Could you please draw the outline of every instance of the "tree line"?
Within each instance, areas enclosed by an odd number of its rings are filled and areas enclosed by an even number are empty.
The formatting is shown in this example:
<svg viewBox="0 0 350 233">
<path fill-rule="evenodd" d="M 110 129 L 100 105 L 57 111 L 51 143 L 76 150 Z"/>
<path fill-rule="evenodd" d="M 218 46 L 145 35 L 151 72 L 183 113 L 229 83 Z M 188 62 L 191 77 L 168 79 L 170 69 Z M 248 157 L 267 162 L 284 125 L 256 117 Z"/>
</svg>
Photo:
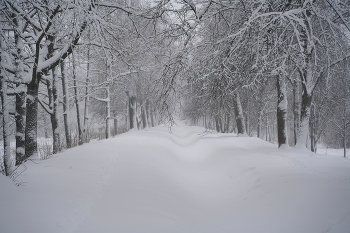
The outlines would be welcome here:
<svg viewBox="0 0 350 233">
<path fill-rule="evenodd" d="M 317 143 L 321 142 L 329 146 L 346 148 L 350 146 L 348 138 L 350 127 L 349 63 L 350 1 L 337 1 L 279 0 L 277 1 L 220 1 L 220 5 L 215 5 L 216 1 L 209 1 L 211 5 L 203 21 L 196 31 L 190 53 L 191 61 L 185 75 L 188 82 L 187 93 L 189 97 L 185 105 L 185 115 L 195 123 L 200 123 L 219 132 L 230 132 L 234 131 L 240 135 L 254 135 L 267 140 L 277 142 L 279 147 L 311 148 L 312 152 L 317 150 Z M 198 12 L 193 8 L 194 13 Z"/>
</svg>

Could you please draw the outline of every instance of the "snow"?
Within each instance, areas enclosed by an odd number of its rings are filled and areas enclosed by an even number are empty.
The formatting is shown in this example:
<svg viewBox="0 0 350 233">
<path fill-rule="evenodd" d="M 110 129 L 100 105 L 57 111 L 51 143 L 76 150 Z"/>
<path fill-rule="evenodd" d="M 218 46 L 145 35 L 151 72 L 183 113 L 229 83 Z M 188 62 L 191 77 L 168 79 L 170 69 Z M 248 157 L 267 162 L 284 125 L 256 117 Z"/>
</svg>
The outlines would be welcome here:
<svg viewBox="0 0 350 233">
<path fill-rule="evenodd" d="M 204 128 L 187 126 L 179 122 L 169 134 L 167 126 L 161 126 L 142 131 L 133 131 L 107 140 L 97 141 L 67 150 L 42 161 L 27 161 L 25 173 L 16 179 L 23 184 L 18 187 L 5 176 L 0 176 L 0 232 L 74 232 L 78 233 L 101 232 L 151 232 L 194 232 L 203 233 L 210 232 L 281 233 L 299 233 L 322 232 L 340 233 L 349 232 L 350 226 L 350 160 L 336 156 L 322 155 L 294 150 L 279 150 L 276 145 L 265 142 L 257 138 L 238 137 L 233 134 L 210 133 L 204 134 Z"/>
<path fill-rule="evenodd" d="M 339 156 L 343 157 L 344 155 L 344 151 L 343 147 L 342 149 L 326 148 L 328 147 L 322 145 L 318 145 L 317 148 L 317 154 L 321 154 L 330 155 Z M 347 151 L 347 155 L 350 155 L 350 150 L 349 148 L 345 151 Z"/>
</svg>

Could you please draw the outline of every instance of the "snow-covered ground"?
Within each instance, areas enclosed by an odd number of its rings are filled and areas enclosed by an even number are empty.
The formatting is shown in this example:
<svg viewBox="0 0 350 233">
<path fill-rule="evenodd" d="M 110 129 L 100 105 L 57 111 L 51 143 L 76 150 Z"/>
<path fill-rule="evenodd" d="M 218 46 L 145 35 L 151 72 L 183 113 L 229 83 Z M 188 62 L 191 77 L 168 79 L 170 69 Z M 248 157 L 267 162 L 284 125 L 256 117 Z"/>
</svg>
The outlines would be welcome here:
<svg viewBox="0 0 350 233">
<path fill-rule="evenodd" d="M 130 233 L 166 233 L 171 232 L 212 233 L 321 233 L 325 232 L 350 233 L 350 160 L 339 157 L 292 150 L 279 150 L 273 145 L 256 138 L 238 137 L 228 134 L 203 134 L 204 128 L 181 125 L 174 127 L 170 135 L 167 127 L 158 127 L 143 131 L 133 131 L 108 140 L 94 142 L 68 150 L 43 161 L 28 161 L 25 165 L 27 169 L 17 180 L 25 183 L 18 187 L 10 180 L 4 176 L 0 176 L 0 232 L 52 233 L 56 232 L 107 233 L 111 232 Z"/>
<path fill-rule="evenodd" d="M 318 146 L 317 150 L 317 154 L 323 154 L 328 155 L 339 156 L 343 157 L 344 155 L 344 149 L 340 149 L 328 148 L 324 146 L 320 145 L 321 146 Z M 350 156 L 350 149 L 348 149 L 346 150 L 347 158 L 349 158 Z"/>
</svg>

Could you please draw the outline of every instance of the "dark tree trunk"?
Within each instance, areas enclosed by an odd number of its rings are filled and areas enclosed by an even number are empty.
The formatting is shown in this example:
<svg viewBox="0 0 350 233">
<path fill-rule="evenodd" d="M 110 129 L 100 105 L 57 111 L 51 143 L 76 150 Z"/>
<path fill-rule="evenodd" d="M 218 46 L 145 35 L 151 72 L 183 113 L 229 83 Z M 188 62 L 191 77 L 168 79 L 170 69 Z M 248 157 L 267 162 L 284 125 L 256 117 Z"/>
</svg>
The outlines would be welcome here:
<svg viewBox="0 0 350 233">
<path fill-rule="evenodd" d="M 300 96 L 299 89 L 299 81 L 295 79 L 293 88 L 294 100 L 294 145 L 296 145 L 297 140 L 298 136 L 298 132 L 300 125 L 300 105 L 299 100 Z"/>
<path fill-rule="evenodd" d="M 139 131 L 141 128 L 141 124 L 142 118 L 141 120 L 142 111 L 141 106 L 138 105 L 140 105 L 138 101 L 137 100 L 136 98 L 135 107 L 135 117 L 137 128 Z"/>
<path fill-rule="evenodd" d="M 218 132 L 220 132 L 220 129 L 219 118 L 217 115 L 215 118 L 215 124 L 217 133 Z"/>
<path fill-rule="evenodd" d="M 224 133 L 224 122 L 222 118 L 222 116 L 220 116 L 219 119 L 220 129 L 221 133 Z"/>
<path fill-rule="evenodd" d="M 146 108 L 145 103 L 141 103 L 141 115 L 143 128 L 144 128 L 148 127 L 147 120 Z"/>
<path fill-rule="evenodd" d="M 262 113 L 263 112 L 259 111 L 258 123 L 257 128 L 257 137 L 260 138 L 261 138 L 261 134 L 262 130 L 261 131 L 262 127 Z"/>
<path fill-rule="evenodd" d="M 107 90 L 107 94 L 106 109 L 106 139 L 110 138 L 111 135 L 110 130 L 111 126 L 110 128 L 110 119 L 111 115 L 110 114 L 110 96 L 109 85 L 106 90 Z"/>
<path fill-rule="evenodd" d="M 125 108 L 126 107 L 125 124 L 125 131 L 128 131 L 130 129 L 129 126 L 129 103 L 130 99 L 129 97 L 129 93 L 130 92 L 126 91 L 127 98 L 126 101 L 125 106 L 126 104 Z"/>
<path fill-rule="evenodd" d="M 316 153 L 317 151 L 317 141 L 318 141 L 317 137 L 318 119 L 316 113 L 316 111 L 315 106 L 311 106 L 310 113 L 311 118 L 310 119 L 310 127 L 309 125 L 310 131 L 310 146 L 311 151 Z"/>
<path fill-rule="evenodd" d="M 151 126 L 154 127 L 155 125 L 155 121 L 154 117 L 155 117 L 154 113 L 154 109 L 152 104 L 151 103 L 150 101 L 149 108 L 150 112 Z"/>
<path fill-rule="evenodd" d="M 278 75 L 277 80 L 277 92 L 278 96 L 277 111 L 277 119 L 278 147 L 284 146 L 288 146 L 287 131 L 287 103 L 286 88 L 286 84 L 284 78 Z"/>
<path fill-rule="evenodd" d="M 69 104 L 68 87 L 66 75 L 65 64 L 64 60 L 62 60 L 60 65 L 61 67 L 62 82 L 63 100 L 63 108 L 64 126 L 65 130 L 66 146 L 68 148 L 72 147 L 72 143 L 71 138 L 69 126 Z"/>
<path fill-rule="evenodd" d="M 135 128 L 136 124 L 135 126 L 136 120 L 136 97 L 134 96 L 130 96 L 129 99 L 129 119 L 130 129 L 131 129 Z"/>
<path fill-rule="evenodd" d="M 27 92 L 26 107 L 27 111 L 26 118 L 25 143 L 25 159 L 26 159 L 32 156 L 36 156 L 38 155 L 37 146 L 37 127 L 38 105 L 38 97 L 39 81 L 41 78 L 42 73 L 36 73 L 37 77 L 36 78 L 37 82 L 31 82 L 28 86 Z"/>
<path fill-rule="evenodd" d="M 150 108 L 150 102 L 147 98 L 146 103 L 146 109 L 147 121 L 148 127 L 151 127 L 152 126 Z"/>
<path fill-rule="evenodd" d="M 15 116 L 16 126 L 16 134 L 15 138 L 16 140 L 16 164 L 17 166 L 21 164 L 25 159 L 25 130 L 26 110 L 26 92 L 21 90 L 20 92 L 16 93 L 16 112 Z M 17 88 L 20 89 L 25 88 L 23 84 L 17 84 Z"/>
<path fill-rule="evenodd" d="M 225 115 L 225 133 L 229 133 L 229 129 L 230 119 L 230 115 L 231 114 L 227 113 Z"/>
<path fill-rule="evenodd" d="M 346 117 L 346 106 L 344 106 L 343 113 L 344 115 L 342 121 L 343 119 L 343 126 L 344 130 L 343 133 L 343 157 L 346 158 L 347 156 L 347 133 L 348 135 L 347 129 L 347 125 L 348 123 Z M 346 104 L 344 100 L 344 105 Z"/>
<path fill-rule="evenodd" d="M 301 148 L 307 148 L 308 137 L 309 133 L 309 128 L 310 110 L 312 101 L 313 91 L 316 84 L 318 80 L 314 80 L 312 66 L 312 57 L 314 46 L 312 34 L 310 38 L 310 34 L 310 29 L 308 34 L 305 29 L 302 28 L 300 38 L 301 36 L 301 43 L 303 50 L 303 67 L 299 71 L 300 76 L 301 80 L 302 92 L 301 106 L 300 123 L 297 140 L 296 147 Z M 302 20 L 305 24 L 306 28 L 310 28 L 311 16 L 307 16 L 307 19 Z"/>
<path fill-rule="evenodd" d="M 118 122 L 117 117 L 117 113 L 115 110 L 114 116 L 114 120 L 113 118 L 114 122 L 114 135 L 115 137 L 118 133 Z"/>
<path fill-rule="evenodd" d="M 17 51 L 15 55 L 15 65 L 18 69 L 19 72 L 15 73 L 17 83 L 16 86 L 17 93 L 16 94 L 16 108 L 15 112 L 16 132 L 15 138 L 16 142 L 16 166 L 20 165 L 25 159 L 25 130 L 26 108 L 26 88 L 25 84 L 22 84 L 23 80 L 22 74 L 23 60 L 22 52 L 24 48 L 24 44 L 21 35 L 20 37 L 20 32 L 23 32 L 23 28 L 19 26 L 18 18 L 13 15 L 13 21 L 16 26 L 19 30 L 15 30 L 14 34 Z"/>
</svg>

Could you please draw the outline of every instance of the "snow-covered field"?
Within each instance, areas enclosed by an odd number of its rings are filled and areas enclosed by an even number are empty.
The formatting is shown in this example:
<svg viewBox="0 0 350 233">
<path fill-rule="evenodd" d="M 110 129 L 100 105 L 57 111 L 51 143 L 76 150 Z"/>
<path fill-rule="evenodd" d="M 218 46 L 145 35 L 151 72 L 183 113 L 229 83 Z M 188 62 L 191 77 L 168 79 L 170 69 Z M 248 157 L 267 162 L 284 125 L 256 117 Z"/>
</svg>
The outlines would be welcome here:
<svg viewBox="0 0 350 233">
<path fill-rule="evenodd" d="M 0 232 L 52 233 L 56 232 L 107 233 L 158 233 L 178 232 L 205 233 L 321 233 L 325 232 L 350 233 L 350 160 L 336 156 L 322 155 L 292 150 L 279 150 L 273 145 L 256 138 L 238 137 L 228 134 L 202 134 L 204 128 L 181 125 L 174 127 L 171 135 L 166 127 L 158 127 L 144 131 L 133 131 L 108 140 L 94 142 L 71 149 L 42 161 L 27 161 L 25 174 L 17 178 L 24 184 L 18 187 L 6 177 L 0 175 Z"/>
</svg>

